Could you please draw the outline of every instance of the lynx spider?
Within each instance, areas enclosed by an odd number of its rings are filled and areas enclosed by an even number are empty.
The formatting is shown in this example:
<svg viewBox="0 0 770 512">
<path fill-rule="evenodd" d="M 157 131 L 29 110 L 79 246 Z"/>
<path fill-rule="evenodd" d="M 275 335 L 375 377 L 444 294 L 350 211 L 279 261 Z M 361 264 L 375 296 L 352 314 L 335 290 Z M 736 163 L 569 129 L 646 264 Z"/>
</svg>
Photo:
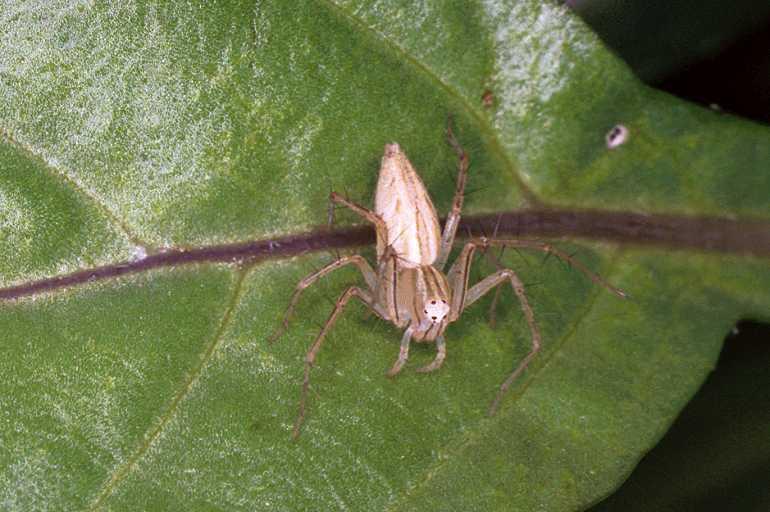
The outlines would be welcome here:
<svg viewBox="0 0 770 512">
<path fill-rule="evenodd" d="M 448 125 L 446 138 L 458 156 L 458 175 L 453 202 L 442 233 L 435 209 L 422 181 L 398 144 L 386 144 L 384 151 L 375 196 L 375 210 L 366 209 L 333 191 L 330 195 L 329 220 L 331 224 L 335 204 L 348 208 L 374 225 L 376 231 L 377 261 L 376 272 L 361 255 L 344 256 L 305 277 L 297 284 L 280 326 L 271 338 L 271 342 L 277 339 L 286 329 L 302 292 L 322 277 L 342 267 L 352 264 L 359 268 L 367 287 L 350 286 L 338 299 L 332 312 L 306 354 L 304 376 L 298 412 L 292 435 L 297 438 L 304 420 L 311 369 L 326 335 L 351 298 L 356 297 L 379 317 L 404 330 L 399 356 L 386 375 L 393 378 L 401 371 L 407 360 L 411 341 L 436 343 L 437 354 L 431 363 L 416 370 L 425 373 L 440 369 L 446 356 L 446 346 L 443 334 L 447 326 L 458 319 L 463 311 L 487 293 L 505 282 L 510 283 L 519 301 L 530 330 L 532 343 L 530 351 L 501 385 L 489 409 L 490 416 L 495 413 L 503 396 L 515 380 L 526 368 L 541 348 L 541 336 L 521 280 L 512 269 L 502 268 L 468 288 L 469 272 L 475 251 L 495 247 L 509 247 L 538 250 L 557 257 L 579 270 L 591 280 L 621 297 L 627 297 L 623 291 L 611 285 L 571 256 L 546 243 L 531 240 L 475 238 L 468 241 L 447 273 L 443 273 L 459 224 L 469 163 L 468 157 Z"/>
</svg>

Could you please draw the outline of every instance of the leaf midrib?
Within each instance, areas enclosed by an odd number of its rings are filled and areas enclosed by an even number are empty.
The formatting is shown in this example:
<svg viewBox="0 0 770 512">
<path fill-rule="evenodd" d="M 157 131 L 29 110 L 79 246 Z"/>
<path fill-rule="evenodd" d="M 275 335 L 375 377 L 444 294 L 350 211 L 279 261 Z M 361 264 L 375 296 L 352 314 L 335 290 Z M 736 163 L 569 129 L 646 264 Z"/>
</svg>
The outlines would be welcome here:
<svg viewBox="0 0 770 512">
<path fill-rule="evenodd" d="M 685 250 L 704 253 L 719 253 L 746 256 L 770 257 L 770 222 L 755 219 L 737 220 L 725 217 L 696 217 L 590 210 L 554 210 L 527 210 L 463 217 L 458 233 L 497 233 L 497 238 L 536 238 L 555 239 L 564 238 L 608 242 L 621 246 L 649 246 L 669 250 Z M 28 281 L 0 289 L 0 300 L 11 300 L 35 295 L 66 287 L 148 271 L 154 269 L 192 264 L 232 262 L 250 262 L 291 257 L 301 254 L 332 249 L 345 249 L 374 243 L 374 230 L 368 226 L 355 226 L 348 228 L 302 233 L 271 239 L 254 240 L 236 243 L 172 249 L 152 254 L 140 259 L 124 261 L 33 281 Z"/>
<path fill-rule="evenodd" d="M 341 19 L 347 22 L 352 30 L 367 34 L 388 48 L 400 58 L 409 63 L 419 72 L 457 101 L 476 122 L 477 127 L 486 139 L 490 149 L 503 163 L 514 179 L 520 191 L 530 207 L 540 207 L 545 205 L 525 183 L 521 175 L 516 171 L 512 161 L 503 148 L 488 121 L 468 99 L 448 83 L 428 65 L 384 33 L 377 31 L 360 18 L 355 16 L 332 0 L 314 0 L 317 4 L 334 13 Z M 94 205 L 114 228 L 120 232 L 135 246 L 150 247 L 148 243 L 140 238 L 130 227 L 128 223 L 111 210 L 100 196 L 81 184 L 69 174 L 52 166 L 33 148 L 20 142 L 4 127 L 0 125 L 0 137 L 38 161 L 49 174 L 70 188 L 78 195 Z"/>
</svg>

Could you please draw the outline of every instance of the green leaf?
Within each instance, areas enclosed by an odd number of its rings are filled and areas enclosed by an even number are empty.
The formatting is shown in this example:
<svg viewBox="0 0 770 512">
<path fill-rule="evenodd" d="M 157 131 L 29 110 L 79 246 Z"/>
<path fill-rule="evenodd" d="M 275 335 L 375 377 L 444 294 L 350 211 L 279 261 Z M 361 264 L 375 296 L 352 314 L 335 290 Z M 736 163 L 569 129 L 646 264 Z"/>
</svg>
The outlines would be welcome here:
<svg viewBox="0 0 770 512">
<path fill-rule="evenodd" d="M 352 305 L 334 328 L 313 371 L 307 423 L 299 442 L 290 442 L 307 347 L 345 286 L 362 280 L 349 268 L 308 290 L 289 332 L 275 345 L 266 344 L 299 278 L 334 257 L 320 253 L 250 265 L 199 262 L 60 288 L 0 304 L 0 501 L 3 509 L 211 510 L 573 510 L 587 506 L 614 490 L 663 433 L 713 367 L 724 335 L 738 317 L 768 318 L 770 279 L 766 261 L 755 257 L 585 240 L 558 243 L 632 296 L 623 302 L 553 259 L 509 252 L 502 260 L 521 274 L 543 335 L 543 350 L 491 419 L 485 412 L 500 383 L 529 349 L 529 333 L 511 291 L 503 291 L 496 330 L 486 324 L 486 299 L 448 329 L 448 359 L 443 370 L 427 376 L 410 371 L 433 357 L 433 346 L 414 346 L 408 369 L 392 382 L 383 375 L 398 353 L 399 332 Z M 764 127 L 705 111 L 643 87 L 573 14 L 555 1 L 487 2 L 450 6 L 437 2 L 312 2 L 147 3 L 4 3 L 0 23 L 0 281 L 7 286 L 153 254 L 171 247 L 191 247 L 301 233 L 323 223 L 330 188 L 368 205 L 384 143 L 398 140 L 404 147 L 444 213 L 452 200 L 455 159 L 443 140 L 448 113 L 472 161 L 466 213 L 496 212 L 537 205 L 631 211 L 644 214 L 707 215 L 768 222 L 770 132 Z M 604 136 L 617 123 L 629 128 L 627 143 L 609 151 Z M 472 279 L 495 270 L 481 262 Z"/>
</svg>

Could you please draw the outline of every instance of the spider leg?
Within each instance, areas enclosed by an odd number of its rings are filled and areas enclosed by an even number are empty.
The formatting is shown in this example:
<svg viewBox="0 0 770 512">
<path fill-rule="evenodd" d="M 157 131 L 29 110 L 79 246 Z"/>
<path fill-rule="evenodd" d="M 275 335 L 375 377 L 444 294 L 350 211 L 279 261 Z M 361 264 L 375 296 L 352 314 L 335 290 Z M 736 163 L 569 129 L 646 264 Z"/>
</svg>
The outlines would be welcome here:
<svg viewBox="0 0 770 512">
<path fill-rule="evenodd" d="M 443 270 L 452 248 L 460 219 L 469 164 L 468 156 L 457 140 L 451 128 L 451 124 L 448 121 L 447 128 L 447 140 L 458 156 L 458 174 L 455 192 L 451 209 L 447 217 L 442 235 L 439 252 L 436 260 L 433 265 L 439 270 Z"/>
<path fill-rule="evenodd" d="M 468 283 L 470 272 L 470 267 L 476 250 L 479 245 L 476 241 L 470 241 L 465 244 L 459 255 L 450 269 L 447 273 L 447 279 L 452 291 L 452 295 L 448 317 L 450 322 L 456 321 L 465 307 L 466 295 L 468 291 Z"/>
<path fill-rule="evenodd" d="M 492 329 L 496 328 L 496 322 L 497 318 L 496 315 L 497 307 L 502 291 L 502 287 L 498 286 L 495 291 L 492 301 L 489 308 L 488 317 L 488 321 L 489 325 Z"/>
<path fill-rule="evenodd" d="M 294 427 L 292 436 L 294 439 L 298 438 L 302 424 L 304 420 L 308 389 L 309 391 L 310 372 L 325 337 L 329 330 L 334 324 L 337 318 L 352 297 L 356 297 L 360 300 L 367 306 L 379 314 L 374 306 L 373 299 L 370 293 L 354 286 L 348 288 L 339 298 L 332 312 L 310 348 L 306 354 L 304 376 L 301 394 L 298 415 Z"/>
<path fill-rule="evenodd" d="M 340 258 L 332 262 L 302 279 L 296 286 L 290 301 L 289 305 L 286 310 L 281 324 L 269 339 L 270 344 L 275 342 L 285 331 L 293 314 L 297 304 L 303 291 L 314 283 L 320 278 L 344 266 L 351 264 L 355 264 L 361 272 L 370 290 L 375 290 L 377 283 L 377 276 L 368 263 L 361 255 L 352 255 Z M 383 316 L 379 311 L 378 316 Z"/>
<path fill-rule="evenodd" d="M 444 336 L 437 336 L 436 340 L 437 354 L 433 361 L 427 365 L 419 368 L 415 371 L 422 373 L 426 373 L 434 371 L 439 369 L 443 364 L 444 360 L 446 356 L 446 346 Z"/>
<path fill-rule="evenodd" d="M 383 219 L 373 211 L 349 200 L 335 192 L 331 192 L 329 198 L 330 202 L 330 208 L 329 221 L 333 223 L 333 209 L 331 206 L 335 203 L 347 207 L 355 213 L 373 224 L 375 228 L 377 237 L 377 251 L 378 259 L 385 251 L 385 245 L 388 239 L 388 234 L 387 227 Z"/>
<path fill-rule="evenodd" d="M 548 255 L 552 255 L 560 259 L 581 272 L 589 279 L 593 282 L 603 287 L 614 294 L 622 298 L 626 298 L 629 296 L 624 291 L 610 284 L 597 274 L 591 271 L 583 264 L 578 260 L 570 255 L 547 243 L 537 241 L 512 239 L 508 240 L 494 239 L 482 239 L 475 242 L 478 246 L 483 247 L 489 246 L 496 247 L 505 247 L 524 248 L 538 250 L 544 252 Z"/>
<path fill-rule="evenodd" d="M 401 342 L 399 354 L 398 358 L 390 369 L 386 374 L 389 377 L 394 377 L 399 373 L 408 359 L 409 347 L 411 338 L 413 331 L 411 327 L 404 332 Z"/>
<path fill-rule="evenodd" d="M 496 328 L 496 315 L 497 307 L 502 291 L 502 287 L 496 287 L 494 296 L 489 308 L 488 317 L 488 322 L 491 328 Z M 499 259 L 502 255 L 506 247 L 504 245 L 501 249 L 499 257 L 495 256 L 491 251 L 487 250 L 484 251 L 485 257 L 494 265 L 497 270 L 501 270 L 503 267 L 501 264 Z M 498 217 L 498 222 L 495 227 L 493 234 L 493 239 L 496 234 L 499 227 L 499 222 L 501 217 Z"/>
<path fill-rule="evenodd" d="M 481 297 L 504 282 L 509 282 L 518 298 L 530 330 L 532 343 L 531 349 L 527 356 L 520 362 L 518 366 L 501 385 L 495 398 L 489 408 L 489 414 L 493 415 L 496 411 L 503 396 L 515 380 L 526 368 L 541 348 L 541 336 L 535 321 L 533 312 L 527 298 L 523 283 L 512 269 L 501 269 L 473 286 L 467 292 L 464 308 L 468 307 Z"/>
<path fill-rule="evenodd" d="M 627 297 L 626 293 L 610 284 L 594 273 L 573 257 L 546 243 L 523 240 L 490 240 L 483 238 L 468 241 L 447 274 L 452 293 L 449 316 L 450 321 L 455 321 L 465 309 L 493 288 L 505 281 L 510 282 L 518 298 L 531 332 L 532 349 L 501 386 L 496 397 L 490 407 L 489 413 L 494 414 L 498 407 L 501 399 L 512 383 L 527 367 L 540 349 L 541 343 L 541 336 L 535 322 L 533 313 L 526 296 L 523 284 L 516 274 L 511 269 L 500 269 L 495 273 L 487 277 L 472 287 L 468 289 L 469 271 L 475 251 L 479 248 L 485 249 L 489 247 L 508 247 L 540 250 L 556 257 L 576 268 L 593 282 L 602 286 L 622 298 Z"/>
</svg>

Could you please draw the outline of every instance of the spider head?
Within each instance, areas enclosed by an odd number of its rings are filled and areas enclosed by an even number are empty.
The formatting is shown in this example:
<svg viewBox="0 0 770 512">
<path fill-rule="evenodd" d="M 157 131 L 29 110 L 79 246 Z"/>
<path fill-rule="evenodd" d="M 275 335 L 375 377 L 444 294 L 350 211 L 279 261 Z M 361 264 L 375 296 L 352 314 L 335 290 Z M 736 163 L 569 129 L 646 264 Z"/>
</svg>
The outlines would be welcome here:
<svg viewBox="0 0 770 512">
<path fill-rule="evenodd" d="M 450 320 L 451 289 L 444 274 L 430 265 L 411 269 L 405 269 L 399 274 L 403 297 L 400 299 L 403 308 L 409 308 L 409 315 L 413 332 L 413 339 L 417 341 L 432 341 L 442 334 Z"/>
<path fill-rule="evenodd" d="M 418 326 L 413 335 L 413 339 L 417 341 L 432 341 L 438 336 L 442 334 L 448 324 L 448 315 L 450 307 L 446 299 L 438 298 L 430 298 L 424 302 L 423 307 L 420 311 Z"/>
<path fill-rule="evenodd" d="M 423 310 L 424 317 L 424 321 L 434 324 L 441 323 L 448 314 L 450 309 L 449 305 L 445 299 L 437 298 L 431 298 L 425 302 Z"/>
</svg>

